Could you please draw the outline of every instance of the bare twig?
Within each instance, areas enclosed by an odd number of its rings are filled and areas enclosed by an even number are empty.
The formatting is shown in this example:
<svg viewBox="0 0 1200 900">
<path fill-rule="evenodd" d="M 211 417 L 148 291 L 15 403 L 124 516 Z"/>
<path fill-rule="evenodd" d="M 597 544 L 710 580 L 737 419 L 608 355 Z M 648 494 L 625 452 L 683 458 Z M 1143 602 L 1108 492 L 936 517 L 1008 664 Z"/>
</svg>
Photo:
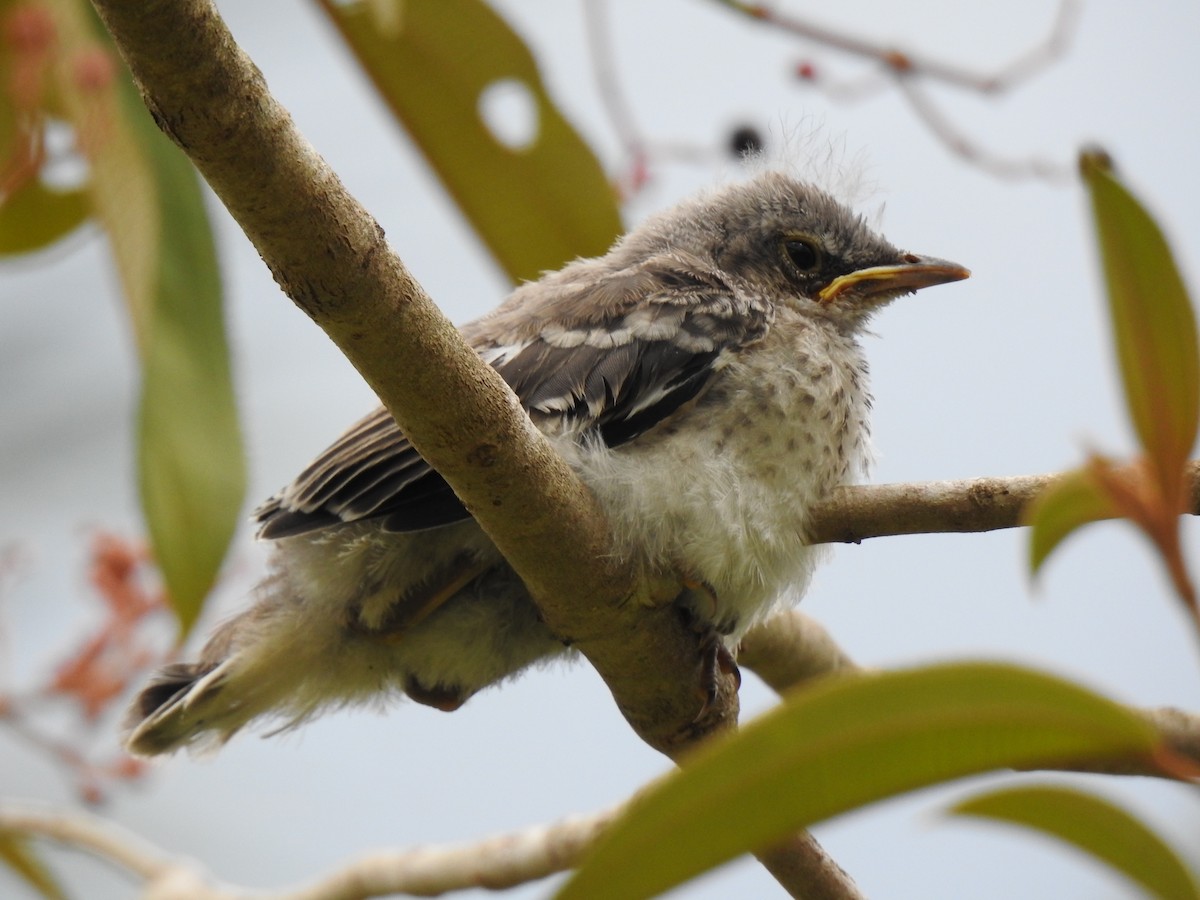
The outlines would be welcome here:
<svg viewBox="0 0 1200 900">
<path fill-rule="evenodd" d="M 1035 177 L 1051 181 L 1065 182 L 1073 176 L 1073 169 L 1070 165 L 1052 162 L 1038 157 L 1010 158 L 992 152 L 957 128 L 907 73 L 895 77 L 895 83 L 914 111 L 946 147 L 962 159 L 1000 177 L 1013 178 Z"/>
<path fill-rule="evenodd" d="M 811 518 L 809 532 L 812 543 L 856 543 L 868 538 L 921 533 L 970 533 L 1018 527 L 1022 508 L 1043 489 L 1063 473 L 1027 476 L 993 477 L 933 482 L 854 486 L 838 489 L 829 500 L 815 508 Z M 1192 487 L 1190 514 L 1200 516 L 1200 462 L 1189 463 L 1189 476 Z"/>
<path fill-rule="evenodd" d="M 576 867 L 584 853 L 622 811 L 620 807 L 589 815 L 574 816 L 549 826 L 536 826 L 470 843 L 373 853 L 347 863 L 306 885 L 274 892 L 220 884 L 196 864 L 172 856 L 111 822 L 81 811 L 63 812 L 5 804 L 0 805 L 0 831 L 46 839 L 79 849 L 116 866 L 143 882 L 140 895 L 145 900 L 356 900 L 393 895 L 432 896 L 479 887 L 499 890 L 527 883 Z M 830 900 L 861 900 L 851 880 L 806 832 L 758 856 L 792 896 Z"/>
<path fill-rule="evenodd" d="M 105 800 L 109 786 L 115 783 L 136 780 L 146 771 L 146 763 L 119 751 L 105 760 L 98 753 L 87 748 L 80 737 L 66 738 L 48 732 L 36 722 L 30 710 L 40 711 L 47 707 L 47 701 L 57 699 L 39 694 L 31 697 L 0 696 L 0 727 L 19 741 L 27 745 L 55 765 L 73 781 L 81 800 L 90 805 L 97 805 Z"/>
<path fill-rule="evenodd" d="M 584 852 L 616 817 L 620 810 L 614 809 L 595 814 L 573 817 L 549 826 L 538 826 L 468 844 L 425 848 L 411 851 L 377 853 L 351 863 L 308 887 L 280 894 L 273 900 L 351 900 L 401 893 L 417 896 L 437 896 L 450 891 L 481 887 L 498 890 L 530 882 L 575 867 Z"/>
<path fill-rule="evenodd" d="M 645 151 L 644 142 L 632 111 L 624 93 L 620 88 L 611 31 L 604 6 L 606 0 L 584 0 L 583 9 L 586 21 L 586 38 L 598 91 L 604 111 L 625 151 L 632 158 L 643 158 Z"/>
<path fill-rule="evenodd" d="M 851 878 L 807 832 L 800 832 L 785 842 L 756 854 L 756 858 L 789 892 L 791 896 L 805 900 L 862 900 L 863 896 Z M 792 886 L 802 886 L 798 893 Z"/>
<path fill-rule="evenodd" d="M 772 617 L 769 621 L 749 630 L 738 647 L 738 663 L 753 671 L 776 692 L 782 693 L 811 679 L 836 672 L 857 672 L 862 670 L 845 652 L 821 623 L 796 609 Z"/>
<path fill-rule="evenodd" d="M 896 85 L 917 116 L 946 147 L 965 160 L 1002 178 L 1036 177 L 1051 180 L 1065 180 L 1071 176 L 1073 167 L 1034 158 L 1022 159 L 1005 158 L 986 149 L 957 129 L 916 83 L 923 79 L 987 95 L 1001 94 L 1018 87 L 1060 59 L 1067 50 L 1078 20 L 1080 8 L 1079 0 L 1062 0 L 1048 36 L 994 72 L 980 72 L 877 42 L 782 13 L 766 5 L 735 0 L 718 0 L 721 4 L 753 20 L 851 56 L 875 62 L 880 66 L 879 74 L 851 83 L 832 82 L 809 63 L 797 68 L 802 79 L 820 87 L 839 100 L 853 100 L 876 92 L 890 83 Z"/>
<path fill-rule="evenodd" d="M 1044 39 L 1001 68 L 991 73 L 978 72 L 933 58 L 900 50 L 892 45 L 878 43 L 854 34 L 835 30 L 804 19 L 782 13 L 766 5 L 732 0 L 717 0 L 723 5 L 762 23 L 853 56 L 877 62 L 893 71 L 921 75 L 948 84 L 984 93 L 1001 93 L 1014 89 L 1057 61 L 1066 51 L 1077 22 L 1080 9 L 1079 0 L 1062 0 L 1050 32 Z"/>
<path fill-rule="evenodd" d="M 566 819 L 552 825 L 532 827 L 472 843 L 370 854 L 348 863 L 307 885 L 274 892 L 218 884 L 193 863 L 176 858 L 107 820 L 80 811 L 62 812 L 5 804 L 0 806 L 0 830 L 53 841 L 85 851 L 121 868 L 144 883 L 140 896 L 151 900 L 351 900 L 402 894 L 414 896 L 438 896 L 451 891 L 483 887 L 498 890 L 534 881 L 576 866 L 581 855 L 618 814 L 620 809 Z"/>
<path fill-rule="evenodd" d="M 27 701 L 8 696 L 0 699 L 0 723 L 10 734 L 31 747 L 85 786 L 95 777 L 96 771 L 84 753 L 74 745 L 45 733 L 30 721 L 24 710 Z M 88 792 L 85 788 L 83 792 L 86 798 Z"/>
<path fill-rule="evenodd" d="M 1079 0 L 1062 0 L 1048 36 L 993 72 L 981 72 L 823 26 L 764 5 L 736 0 L 717 0 L 722 5 L 754 21 L 848 55 L 876 63 L 878 67 L 862 78 L 836 81 L 807 61 L 796 67 L 797 76 L 840 102 L 857 101 L 894 85 L 916 115 L 949 150 L 967 162 L 1002 178 L 1036 178 L 1063 182 L 1073 176 L 1073 166 L 1036 157 L 1005 157 L 969 137 L 937 106 L 919 82 L 930 81 L 986 95 L 998 95 L 1017 88 L 1059 60 L 1067 51 L 1079 17 Z M 636 193 L 650 180 L 652 159 L 710 164 L 720 156 L 713 148 L 652 142 L 640 128 L 620 80 L 605 0 L 585 0 L 586 37 L 597 89 L 606 115 L 626 157 L 619 187 L 625 196 Z"/>
<path fill-rule="evenodd" d="M 22 807 L 6 801 L 0 805 L 0 832 L 9 832 L 46 839 L 88 852 L 96 857 L 121 868 L 145 882 L 151 882 L 164 876 L 176 865 L 166 854 L 143 839 L 107 820 L 81 811 L 59 812 L 33 807 Z"/>
</svg>

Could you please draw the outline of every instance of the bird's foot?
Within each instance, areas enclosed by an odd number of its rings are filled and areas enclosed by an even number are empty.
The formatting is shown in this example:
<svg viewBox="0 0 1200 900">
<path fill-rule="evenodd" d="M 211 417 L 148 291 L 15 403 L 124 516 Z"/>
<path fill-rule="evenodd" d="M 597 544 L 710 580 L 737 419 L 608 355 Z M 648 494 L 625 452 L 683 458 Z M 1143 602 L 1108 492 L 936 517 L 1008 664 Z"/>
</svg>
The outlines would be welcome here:
<svg viewBox="0 0 1200 900">
<path fill-rule="evenodd" d="M 735 659 L 721 637 L 715 631 L 710 631 L 701 644 L 702 659 L 700 673 L 700 686 L 703 702 L 701 708 L 694 721 L 698 721 L 705 716 L 711 706 L 717 701 L 720 692 L 721 674 L 733 677 L 735 693 L 741 687 L 741 674 Z"/>
<path fill-rule="evenodd" d="M 405 684 L 405 691 L 408 696 L 417 703 L 438 709 L 444 712 L 453 712 L 460 708 L 469 697 L 461 689 L 443 686 L 431 687 L 424 686 L 414 675 L 408 675 Z"/>
<path fill-rule="evenodd" d="M 708 622 L 697 617 L 693 610 L 681 605 L 680 611 L 688 627 L 700 635 L 700 653 L 701 659 L 698 670 L 698 691 L 702 704 L 693 722 L 701 720 L 719 697 L 722 674 L 733 677 L 735 692 L 741 687 L 740 670 L 722 635 Z"/>
</svg>

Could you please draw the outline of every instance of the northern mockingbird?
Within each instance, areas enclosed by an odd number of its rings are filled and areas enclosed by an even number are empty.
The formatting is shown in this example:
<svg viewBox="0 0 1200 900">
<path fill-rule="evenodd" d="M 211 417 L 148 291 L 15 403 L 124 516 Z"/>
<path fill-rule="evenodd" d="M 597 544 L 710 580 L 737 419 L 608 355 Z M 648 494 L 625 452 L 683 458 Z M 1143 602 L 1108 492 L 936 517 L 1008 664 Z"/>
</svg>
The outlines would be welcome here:
<svg viewBox="0 0 1200 900">
<path fill-rule="evenodd" d="M 815 557 L 803 538 L 808 511 L 834 487 L 861 476 L 868 454 L 867 367 L 856 338 L 874 312 L 902 294 L 969 276 L 960 265 L 898 250 L 827 193 L 776 172 L 686 200 L 627 234 L 604 257 L 580 260 L 519 288 L 497 309 L 461 328 L 468 341 L 510 384 L 532 418 L 593 491 L 610 519 L 619 552 L 651 571 L 668 572 L 699 588 L 680 595 L 694 620 L 733 641 L 780 602 L 797 600 L 809 580 Z M 194 663 L 167 665 L 142 692 L 131 709 L 129 747 L 138 754 L 160 754 L 190 744 L 223 742 L 252 720 L 267 715 L 293 726 L 325 708 L 401 694 L 449 711 L 481 689 L 566 650 L 544 624 L 521 582 L 439 475 L 427 465 L 382 407 L 355 425 L 255 514 L 260 537 L 274 542 L 271 571 L 256 589 L 253 607 L 220 625 Z"/>
</svg>

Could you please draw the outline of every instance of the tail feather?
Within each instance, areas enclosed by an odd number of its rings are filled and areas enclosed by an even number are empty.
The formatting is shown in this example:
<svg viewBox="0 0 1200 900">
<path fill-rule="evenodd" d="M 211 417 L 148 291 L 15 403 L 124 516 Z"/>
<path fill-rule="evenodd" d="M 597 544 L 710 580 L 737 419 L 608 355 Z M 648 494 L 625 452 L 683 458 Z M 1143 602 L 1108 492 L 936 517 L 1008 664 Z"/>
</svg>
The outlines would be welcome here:
<svg viewBox="0 0 1200 900">
<path fill-rule="evenodd" d="M 130 716 L 138 722 L 151 716 L 168 706 L 182 693 L 206 673 L 199 664 L 175 663 L 161 668 L 135 699 L 130 711 Z"/>
<path fill-rule="evenodd" d="M 223 727 L 212 720 L 213 704 L 225 683 L 226 665 L 176 663 L 163 667 L 139 694 L 132 705 L 126 723 L 126 746 L 131 753 L 141 756 L 152 756 L 171 752 L 184 746 L 193 744 L 218 729 L 221 744 L 238 729 Z"/>
</svg>

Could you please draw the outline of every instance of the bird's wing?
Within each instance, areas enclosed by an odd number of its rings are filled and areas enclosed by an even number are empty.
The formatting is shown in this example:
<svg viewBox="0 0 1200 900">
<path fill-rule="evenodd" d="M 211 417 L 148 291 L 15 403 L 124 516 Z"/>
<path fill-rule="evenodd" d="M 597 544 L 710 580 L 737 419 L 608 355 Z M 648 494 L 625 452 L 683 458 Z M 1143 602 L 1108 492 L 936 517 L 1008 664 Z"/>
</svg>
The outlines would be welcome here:
<svg viewBox="0 0 1200 900">
<path fill-rule="evenodd" d="M 618 446 L 653 428 L 701 393 L 731 352 L 761 338 L 769 324 L 769 310 L 732 289 L 715 273 L 675 257 L 663 257 L 605 278 L 525 286 L 492 314 L 463 328 L 468 340 L 507 381 L 535 421 L 546 430 L 600 438 L 609 446 Z M 470 516 L 446 483 L 418 454 L 384 408 L 379 408 L 351 428 L 283 490 L 256 510 L 260 538 L 280 538 L 346 522 L 380 518 L 386 531 L 410 532 L 441 526 Z"/>
</svg>

